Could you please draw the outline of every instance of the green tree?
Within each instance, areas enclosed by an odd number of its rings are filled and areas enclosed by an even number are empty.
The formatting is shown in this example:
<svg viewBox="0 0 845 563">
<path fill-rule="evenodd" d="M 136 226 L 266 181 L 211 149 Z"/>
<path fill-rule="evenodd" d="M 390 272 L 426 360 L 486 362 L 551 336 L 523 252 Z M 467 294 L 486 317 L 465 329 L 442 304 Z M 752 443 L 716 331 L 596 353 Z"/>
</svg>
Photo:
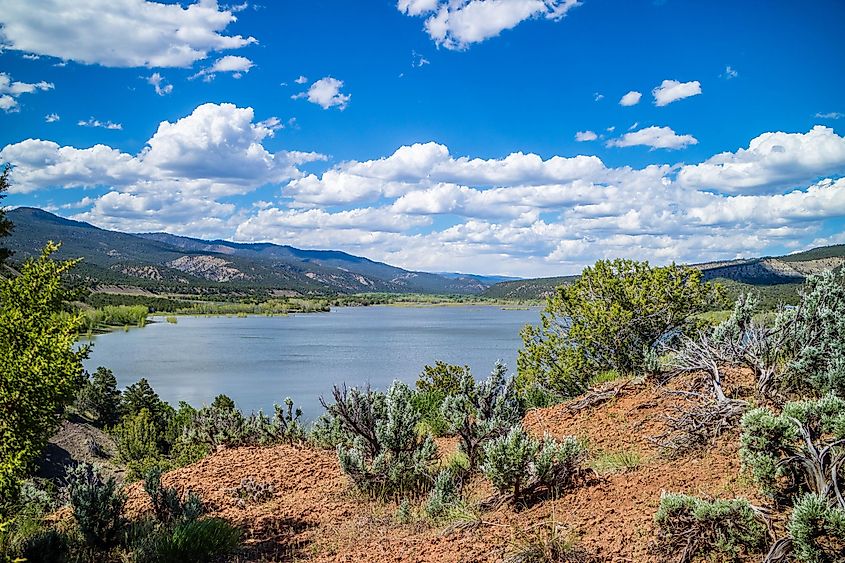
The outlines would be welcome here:
<svg viewBox="0 0 845 563">
<path fill-rule="evenodd" d="M 0 206 L 0 238 L 9 236 L 13 229 L 13 224 L 6 216 L 4 207 Z M 10 185 L 8 178 L 11 168 L 8 163 L 0 174 L 0 203 L 6 196 L 6 192 Z M 11 256 L 12 252 L 7 248 L 0 246 L 0 266 Z"/>
<path fill-rule="evenodd" d="M 87 356 L 88 348 L 75 346 L 75 340 L 82 323 L 81 314 L 59 314 L 63 309 L 62 275 L 74 265 L 74 261 L 57 262 L 50 257 L 59 247 L 49 242 L 40 256 L 25 262 L 18 277 L 0 280 L 0 503 L 13 499 L 17 490 L 17 481 L 39 454 L 58 425 L 66 406 L 72 403 L 82 382 L 83 370 L 81 361 Z"/>
<path fill-rule="evenodd" d="M 129 385 L 123 393 L 122 408 L 124 416 L 133 416 L 138 415 L 144 408 L 148 411 L 159 433 L 163 433 L 166 429 L 169 421 L 173 413 L 173 408 L 161 399 L 149 383 L 146 378 L 141 378 L 138 382 Z"/>
<path fill-rule="evenodd" d="M 117 387 L 117 381 L 112 371 L 104 367 L 98 367 L 91 379 L 87 381 L 77 400 L 77 407 L 84 413 L 92 413 L 100 423 L 107 426 L 114 425 L 119 419 L 121 403 L 121 394 Z"/>
<path fill-rule="evenodd" d="M 553 295 L 549 297 L 539 326 L 526 326 L 522 332 L 524 349 L 520 350 L 518 361 L 518 379 L 522 389 L 538 383 L 564 395 L 574 395 L 584 391 L 592 377 L 600 373 L 613 370 L 621 374 L 634 373 L 642 369 L 647 353 L 661 338 L 685 328 L 694 314 L 705 310 L 721 299 L 721 289 L 703 282 L 701 271 L 681 266 L 651 267 L 648 263 L 628 260 L 597 261 L 593 267 L 586 268 L 579 279 L 571 285 L 558 287 Z"/>
</svg>

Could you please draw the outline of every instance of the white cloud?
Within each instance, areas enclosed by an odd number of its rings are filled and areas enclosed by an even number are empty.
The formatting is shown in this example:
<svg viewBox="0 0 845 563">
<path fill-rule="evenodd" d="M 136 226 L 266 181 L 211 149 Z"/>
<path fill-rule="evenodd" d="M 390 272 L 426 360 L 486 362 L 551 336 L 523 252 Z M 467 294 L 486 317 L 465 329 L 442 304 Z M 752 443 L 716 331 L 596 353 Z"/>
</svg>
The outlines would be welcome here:
<svg viewBox="0 0 845 563">
<path fill-rule="evenodd" d="M 464 49 L 471 45 L 499 35 L 502 31 L 511 29 L 527 19 L 542 18 L 550 20 L 558 20 L 564 17 L 569 10 L 580 4 L 577 0 L 398 0 L 397 7 L 401 12 L 410 16 L 426 16 L 424 26 L 427 33 L 436 43 L 449 49 L 458 50 Z"/>
<path fill-rule="evenodd" d="M 723 76 L 726 80 L 730 80 L 738 77 L 739 73 L 729 65 L 725 68 L 723 75 Z"/>
<path fill-rule="evenodd" d="M 101 128 L 112 130 L 122 130 L 123 128 L 122 124 L 113 122 L 109 120 L 104 122 L 94 118 L 95 117 L 91 117 L 87 120 L 79 120 L 77 123 L 78 126 L 86 127 Z"/>
<path fill-rule="evenodd" d="M 587 131 L 582 131 L 576 132 L 575 136 L 575 140 L 579 142 L 584 142 L 596 140 L 598 137 L 596 133 L 590 130 L 585 130 Z"/>
<path fill-rule="evenodd" d="M 302 75 L 301 75 L 296 79 L 294 81 L 295 83 L 300 84 L 304 84 L 308 82 L 308 78 L 306 76 Z"/>
<path fill-rule="evenodd" d="M 141 151 L 134 156 L 104 145 L 81 149 L 61 146 L 53 142 L 31 139 L 8 145 L 0 153 L 0 161 L 14 163 L 12 191 L 24 193 L 51 187 L 90 187 L 103 185 L 140 191 L 165 190 L 173 187 L 206 195 L 231 195 L 245 193 L 268 183 L 278 183 L 300 176 L 297 165 L 326 158 L 318 153 L 290 151 L 269 152 L 262 143 L 278 129 L 278 119 L 255 122 L 253 110 L 228 104 L 207 103 L 197 107 L 191 114 L 174 122 L 163 121 Z"/>
<path fill-rule="evenodd" d="M 635 131 L 627 133 L 618 138 L 610 140 L 606 143 L 608 147 L 648 146 L 652 149 L 679 149 L 699 143 L 697 139 L 691 135 L 678 135 L 670 127 L 662 127 L 652 126 Z"/>
<path fill-rule="evenodd" d="M 593 97 L 595 102 L 597 102 L 601 100 L 605 97 L 604 95 L 598 92 L 594 92 Z"/>
<path fill-rule="evenodd" d="M 162 96 L 169 94 L 173 91 L 173 84 L 163 84 L 166 80 L 160 73 L 156 72 L 147 78 L 147 83 L 153 86 L 157 95 Z"/>
<path fill-rule="evenodd" d="M 828 112 L 826 113 L 816 113 L 815 116 L 816 118 L 827 119 L 837 120 L 845 117 L 845 113 L 839 112 Z"/>
<path fill-rule="evenodd" d="M 699 81 L 694 81 L 682 83 L 675 80 L 664 80 L 660 85 L 652 90 L 656 106 L 664 106 L 679 100 L 693 96 L 702 94 L 701 86 Z"/>
<path fill-rule="evenodd" d="M 50 113 L 45 116 L 45 122 L 49 123 L 53 123 L 58 121 L 60 120 L 60 116 L 56 113 Z"/>
<path fill-rule="evenodd" d="M 732 193 L 776 190 L 813 181 L 821 176 L 841 171 L 845 168 L 845 138 L 838 135 L 830 127 L 816 126 L 806 134 L 777 132 L 763 134 L 751 140 L 748 147 L 732 152 L 720 153 L 699 164 L 684 166 L 678 174 L 678 181 L 684 185 L 695 186 Z"/>
<path fill-rule="evenodd" d="M 206 81 L 211 81 L 215 77 L 217 73 L 226 72 L 232 73 L 232 78 L 239 79 L 255 65 L 250 59 L 241 56 L 227 55 L 216 60 L 212 66 L 207 68 L 202 69 L 194 75 L 189 78 L 192 79 L 202 77 Z"/>
<path fill-rule="evenodd" d="M 283 243 L 303 247 L 340 249 L 413 269 L 501 272 L 525 276 L 573 273 L 599 258 L 628 257 L 661 263 L 710 260 L 779 253 L 825 239 L 845 217 L 845 160 L 842 156 L 844 138 L 821 126 L 804 133 L 768 133 L 749 142 L 749 148 L 714 156 L 701 163 L 609 168 L 597 156 L 545 157 L 518 152 L 491 159 L 452 155 L 447 146 L 432 142 L 404 146 L 381 158 L 337 163 L 320 174 L 304 174 L 298 165 L 324 157 L 316 154 L 266 150 L 267 141 L 281 122 L 272 119 L 256 120 L 251 109 L 207 103 L 179 121 L 162 123 L 143 149 L 133 155 L 102 145 L 80 149 L 32 139 L 3 148 L 0 161 L 14 161 L 13 190 L 20 193 L 55 186 L 104 186 L 77 196 L 74 217 L 124 231 L 161 230 L 206 237 Z M 269 184 L 279 190 L 252 204 L 232 197 Z"/>
<path fill-rule="evenodd" d="M 27 94 L 34 93 L 38 91 L 46 91 L 54 88 L 54 84 L 45 81 L 41 81 L 36 83 L 28 83 L 17 81 L 13 81 L 9 74 L 0 72 L 0 109 L 9 112 L 18 111 L 19 105 L 17 98 L 23 94 Z"/>
<path fill-rule="evenodd" d="M 642 95 L 639 91 L 629 91 L 620 99 L 619 104 L 623 106 L 632 106 L 637 104 L 640 102 Z"/>
<path fill-rule="evenodd" d="M 0 39 L 7 48 L 33 54 L 50 56 L 82 63 L 116 67 L 189 67 L 213 52 L 240 48 L 256 42 L 255 38 L 222 34 L 228 25 L 236 20 L 232 10 L 220 9 L 215 0 L 203 0 L 184 8 L 178 4 L 169 4 L 140 0 L 44 0 L 36 2 L 29 0 L 6 0 L 0 13 Z"/>
<path fill-rule="evenodd" d="M 332 107 L 337 107 L 341 111 L 345 109 L 352 95 L 340 93 L 340 91 L 344 84 L 343 81 L 330 77 L 325 77 L 315 82 L 309 87 L 308 91 L 293 95 L 292 99 L 306 98 L 310 102 L 319 105 L 324 109 L 328 109 Z"/>
</svg>

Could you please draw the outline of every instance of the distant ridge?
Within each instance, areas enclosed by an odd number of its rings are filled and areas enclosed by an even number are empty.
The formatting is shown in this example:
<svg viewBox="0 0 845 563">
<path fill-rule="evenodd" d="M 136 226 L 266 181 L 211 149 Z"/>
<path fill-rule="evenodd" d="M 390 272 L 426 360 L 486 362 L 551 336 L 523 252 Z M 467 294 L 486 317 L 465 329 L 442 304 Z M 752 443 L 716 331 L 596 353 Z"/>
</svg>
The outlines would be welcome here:
<svg viewBox="0 0 845 563">
<path fill-rule="evenodd" d="M 130 234 L 98 228 L 88 223 L 67 219 L 37 208 L 19 207 L 8 211 L 7 216 L 16 225 L 7 245 L 16 252 L 16 260 L 37 254 L 48 240 L 61 241 L 63 245 L 58 255 L 63 258 L 84 258 L 78 270 L 93 282 L 104 284 L 122 284 L 148 288 L 175 290 L 186 287 L 238 289 L 257 288 L 292 291 L 304 294 L 327 294 L 373 292 L 453 294 L 477 294 L 493 284 L 471 276 L 443 276 L 431 273 L 411 271 L 343 252 L 331 250 L 306 250 L 269 243 L 238 243 L 220 240 L 206 240 L 161 233 Z"/>
<path fill-rule="evenodd" d="M 841 268 L 845 265 L 845 245 L 831 245 L 783 256 L 731 260 L 694 264 L 690 266 L 702 270 L 705 281 L 724 280 L 754 286 L 769 286 L 802 283 L 807 276 L 826 270 Z M 579 276 L 567 276 L 563 277 L 539 278 L 498 283 L 485 290 L 481 295 L 493 298 L 524 299 L 541 299 L 551 294 L 556 286 L 573 283 Z"/>
</svg>

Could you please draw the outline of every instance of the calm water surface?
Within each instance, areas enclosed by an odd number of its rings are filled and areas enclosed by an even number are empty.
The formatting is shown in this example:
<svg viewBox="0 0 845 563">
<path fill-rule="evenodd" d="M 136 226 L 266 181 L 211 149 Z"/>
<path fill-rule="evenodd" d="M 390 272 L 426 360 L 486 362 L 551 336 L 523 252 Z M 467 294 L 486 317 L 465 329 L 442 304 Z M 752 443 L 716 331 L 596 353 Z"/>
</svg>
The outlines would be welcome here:
<svg viewBox="0 0 845 563">
<path fill-rule="evenodd" d="M 320 415 L 319 396 L 329 396 L 333 384 L 361 385 L 367 383 L 384 390 L 396 378 L 412 384 L 424 365 L 440 360 L 470 366 L 477 377 L 485 376 L 499 358 L 513 370 L 520 345 L 519 330 L 524 324 L 539 322 L 538 310 L 506 310 L 490 306 L 408 308 L 377 306 L 334 309 L 331 313 L 294 315 L 285 317 L 179 317 L 177 324 L 158 322 L 126 332 L 118 331 L 94 337 L 94 349 L 85 364 L 89 372 L 102 365 L 113 369 L 121 388 L 145 376 L 163 399 L 175 405 L 182 399 L 196 406 L 209 403 L 219 392 L 231 396 L 243 411 L 272 410 L 272 405 L 290 395 L 303 408 L 306 419 Z"/>
</svg>

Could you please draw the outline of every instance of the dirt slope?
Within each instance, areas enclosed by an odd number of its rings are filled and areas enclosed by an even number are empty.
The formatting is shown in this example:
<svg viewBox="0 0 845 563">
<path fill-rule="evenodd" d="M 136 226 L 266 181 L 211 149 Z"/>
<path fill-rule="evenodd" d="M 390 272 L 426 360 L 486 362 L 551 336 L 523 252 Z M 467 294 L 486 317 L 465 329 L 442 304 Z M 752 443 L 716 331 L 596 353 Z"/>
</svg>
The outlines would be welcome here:
<svg viewBox="0 0 845 563">
<path fill-rule="evenodd" d="M 518 511 L 506 506 L 470 519 L 461 526 L 433 525 L 419 519 L 409 524 L 399 524 L 395 517 L 396 505 L 371 502 L 354 495 L 338 466 L 334 452 L 284 446 L 223 450 L 191 466 L 172 471 L 164 477 L 165 483 L 198 491 L 215 513 L 247 529 L 248 549 L 237 557 L 241 560 L 285 560 L 331 562 L 386 561 L 397 562 L 501 562 L 523 529 L 555 521 L 598 561 L 627 562 L 660 561 L 653 549 L 654 531 L 652 520 L 662 490 L 718 497 L 747 496 L 756 504 L 765 504 L 739 475 L 736 432 L 724 435 L 708 450 L 674 460 L 663 459 L 648 437 L 662 432 L 664 418 L 676 406 L 683 407 L 684 400 L 650 384 L 629 383 L 616 398 L 594 407 L 573 412 L 570 404 L 532 411 L 526 416 L 526 426 L 536 434 L 577 435 L 587 439 L 592 453 L 628 451 L 639 455 L 640 464 L 628 471 L 606 473 L 560 496 Z M 237 508 L 227 489 L 237 486 L 244 477 L 275 484 L 275 495 L 269 502 Z M 147 509 L 149 504 L 138 483 L 130 487 L 130 510 L 137 513 Z M 481 480 L 470 485 L 473 498 L 482 499 L 493 491 Z M 672 383 L 669 388 L 691 388 L 690 378 Z M 748 375 L 737 371 L 735 379 L 748 379 Z"/>
</svg>

